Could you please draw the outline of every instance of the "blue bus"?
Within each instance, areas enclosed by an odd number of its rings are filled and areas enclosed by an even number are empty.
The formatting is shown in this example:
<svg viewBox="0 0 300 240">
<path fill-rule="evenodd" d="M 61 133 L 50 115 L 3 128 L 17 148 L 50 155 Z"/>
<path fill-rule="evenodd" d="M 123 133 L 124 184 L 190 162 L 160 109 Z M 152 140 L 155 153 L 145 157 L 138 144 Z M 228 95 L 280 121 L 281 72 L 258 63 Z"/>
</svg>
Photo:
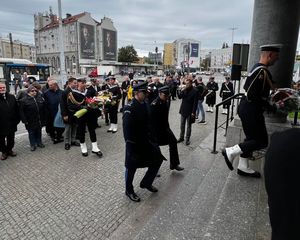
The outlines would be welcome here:
<svg viewBox="0 0 300 240">
<path fill-rule="evenodd" d="M 46 64 L 44 64 L 32 63 L 31 61 L 24 59 L 2 58 L 0 58 L 0 81 L 6 81 L 7 86 L 14 81 L 14 74 L 15 74 L 17 70 L 23 77 L 22 81 L 27 81 L 31 82 L 38 81 L 39 83 L 43 83 L 47 81 L 47 79 L 50 75 L 50 65 Z"/>
</svg>

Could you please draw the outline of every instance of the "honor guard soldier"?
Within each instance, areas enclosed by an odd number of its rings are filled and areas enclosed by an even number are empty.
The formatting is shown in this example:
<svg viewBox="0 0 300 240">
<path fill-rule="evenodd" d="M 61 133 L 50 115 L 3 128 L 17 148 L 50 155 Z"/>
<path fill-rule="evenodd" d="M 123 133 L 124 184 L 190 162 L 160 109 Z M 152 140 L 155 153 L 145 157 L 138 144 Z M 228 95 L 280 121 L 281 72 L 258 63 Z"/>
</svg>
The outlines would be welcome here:
<svg viewBox="0 0 300 240">
<path fill-rule="evenodd" d="M 170 161 L 170 169 L 180 171 L 184 170 L 184 168 L 180 167 L 179 154 L 178 156 L 177 140 L 170 127 L 168 119 L 169 111 L 169 103 L 170 89 L 167 85 L 158 89 L 159 94 L 157 98 L 152 102 L 150 106 L 151 112 L 151 118 L 153 126 L 153 130 L 157 141 L 160 146 L 169 145 Z"/>
<path fill-rule="evenodd" d="M 265 109 L 274 110 L 274 107 L 269 105 L 268 99 L 271 89 L 273 89 L 272 78 L 271 74 L 268 69 L 268 67 L 273 65 L 279 58 L 279 53 L 281 45 L 265 45 L 261 47 L 260 63 L 255 64 L 252 70 L 246 80 L 244 87 L 246 94 L 241 100 L 238 111 L 238 114 L 241 120 L 244 133 L 246 137 L 243 142 L 232 147 L 225 148 L 222 152 L 229 170 L 233 170 L 233 161 L 236 156 L 240 155 L 237 173 L 240 175 L 258 178 L 261 176 L 259 172 L 255 171 L 249 167 L 249 159 L 252 155 L 253 151 L 259 150 L 268 146 L 268 136 L 263 113 Z"/>
<path fill-rule="evenodd" d="M 117 125 L 118 118 L 117 113 L 118 115 L 118 109 L 120 100 L 122 97 L 121 89 L 116 81 L 116 78 L 113 76 L 111 76 L 109 82 L 109 86 L 108 93 L 109 91 L 112 95 L 111 100 L 111 105 L 109 108 L 110 127 L 107 131 L 108 132 L 116 133 L 118 128 L 118 123 Z"/>
<path fill-rule="evenodd" d="M 213 108 L 216 102 L 216 91 L 220 90 L 219 89 L 218 84 L 214 81 L 214 77 L 210 77 L 206 87 L 207 87 L 208 93 L 206 96 L 206 103 L 208 106 L 207 112 L 209 112 L 213 113 Z"/>
<path fill-rule="evenodd" d="M 126 147 L 125 166 L 125 176 L 126 194 L 132 201 L 139 202 L 140 200 L 133 187 L 133 180 L 137 168 L 143 168 L 148 167 L 148 169 L 140 184 L 140 188 L 145 188 L 151 192 L 157 192 L 158 190 L 152 184 L 162 163 L 165 159 L 161 153 L 158 144 L 154 142 L 150 128 L 149 116 L 149 112 L 147 104 L 145 100 L 147 92 L 147 83 L 143 82 L 133 86 L 134 97 L 130 104 L 126 105 L 123 112 L 123 130 Z"/>
<path fill-rule="evenodd" d="M 229 77 L 226 77 L 225 80 L 225 82 L 223 82 L 220 90 L 220 97 L 222 98 L 222 102 L 223 101 L 228 98 L 234 95 L 234 91 L 232 82 L 231 82 Z M 228 109 L 231 104 L 231 102 L 230 101 L 224 104 L 223 105 L 223 109 L 222 114 L 228 114 Z"/>
</svg>

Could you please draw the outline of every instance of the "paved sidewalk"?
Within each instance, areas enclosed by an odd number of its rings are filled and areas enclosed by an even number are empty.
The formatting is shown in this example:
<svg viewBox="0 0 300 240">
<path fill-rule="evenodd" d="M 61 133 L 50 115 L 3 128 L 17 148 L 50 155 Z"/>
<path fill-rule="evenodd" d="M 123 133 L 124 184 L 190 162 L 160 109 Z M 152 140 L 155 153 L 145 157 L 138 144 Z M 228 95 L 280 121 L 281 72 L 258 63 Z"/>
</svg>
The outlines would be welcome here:
<svg viewBox="0 0 300 240">
<path fill-rule="evenodd" d="M 44 133 L 43 137 L 46 148 L 38 149 L 34 152 L 29 151 L 28 137 L 24 130 L 17 136 L 15 149 L 19 156 L 0 162 L 0 233 L 1 239 L 107 239 L 120 225 L 127 218 L 136 211 L 141 211 L 136 204 L 128 200 L 124 194 L 124 142 L 121 128 L 116 134 L 106 133 L 107 128 L 101 119 L 102 128 L 96 130 L 100 147 L 104 153 L 104 157 L 100 159 L 91 154 L 86 158 L 82 157 L 78 147 L 73 147 L 68 151 L 64 150 L 63 142 L 54 146 Z M 179 144 L 180 157 L 183 167 L 187 165 L 186 158 L 211 131 L 213 124 L 212 120 L 209 124 L 205 125 L 194 124 L 192 134 L 191 145 L 187 147 L 183 144 Z M 174 174 L 168 168 L 169 161 L 164 163 L 160 171 L 162 176 L 156 180 L 155 185 L 162 187 L 169 178 L 170 174 L 179 178 L 173 182 L 178 182 L 185 177 L 186 173 Z M 178 110 L 180 101 L 173 101 L 170 115 L 171 125 L 177 137 L 179 133 L 179 117 Z M 141 197 L 146 207 L 148 199 L 155 197 L 151 193 L 136 187 L 137 192 Z M 137 186 L 144 170 L 140 169 L 135 180 L 135 186 Z M 162 149 L 166 157 L 169 157 L 168 148 L 164 147 Z M 213 114 L 209 114 L 208 120 L 213 118 Z M 92 144 L 88 144 L 90 150 Z M 141 208 L 144 212 L 148 210 Z"/>
</svg>

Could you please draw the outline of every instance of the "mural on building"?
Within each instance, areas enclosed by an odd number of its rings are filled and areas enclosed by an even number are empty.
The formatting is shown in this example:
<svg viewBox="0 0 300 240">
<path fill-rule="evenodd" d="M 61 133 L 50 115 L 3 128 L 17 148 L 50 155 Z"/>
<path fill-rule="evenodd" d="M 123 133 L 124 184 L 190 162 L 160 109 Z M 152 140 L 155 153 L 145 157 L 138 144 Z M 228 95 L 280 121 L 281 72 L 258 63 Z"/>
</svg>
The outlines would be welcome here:
<svg viewBox="0 0 300 240">
<path fill-rule="evenodd" d="M 95 59 L 95 30 L 94 26 L 85 24 L 84 23 L 80 23 L 79 27 L 80 29 L 80 58 L 83 59 Z"/>
<path fill-rule="evenodd" d="M 111 60 L 116 61 L 117 59 L 116 60 L 117 52 L 116 54 L 117 49 L 116 36 L 116 32 L 111 30 L 105 29 L 103 29 L 103 60 Z"/>
</svg>

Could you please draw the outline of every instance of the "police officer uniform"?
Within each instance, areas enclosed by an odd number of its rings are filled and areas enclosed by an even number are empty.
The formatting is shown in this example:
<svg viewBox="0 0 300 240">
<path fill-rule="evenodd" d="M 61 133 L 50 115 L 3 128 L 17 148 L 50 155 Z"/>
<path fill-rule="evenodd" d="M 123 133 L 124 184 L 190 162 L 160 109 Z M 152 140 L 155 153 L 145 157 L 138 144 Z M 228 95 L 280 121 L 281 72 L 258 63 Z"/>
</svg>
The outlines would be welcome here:
<svg viewBox="0 0 300 240">
<path fill-rule="evenodd" d="M 148 167 L 148 169 L 140 184 L 140 188 L 145 188 L 152 192 L 156 192 L 158 191 L 152 184 L 160 167 L 163 160 L 165 159 L 161 153 L 158 144 L 156 144 L 151 136 L 149 116 L 149 111 L 145 101 L 141 102 L 134 98 L 128 105 L 125 105 L 123 113 L 123 130 L 126 147 L 125 166 L 125 175 L 126 195 L 133 201 L 139 202 L 140 198 L 135 194 L 132 182 L 137 168 L 143 168 Z M 133 91 L 147 91 L 147 84 L 146 82 L 140 83 L 133 86 Z"/>
<path fill-rule="evenodd" d="M 170 128 L 168 119 L 169 111 L 169 100 L 163 101 L 159 96 L 150 104 L 151 116 L 151 120 L 153 127 L 154 133 L 157 141 L 160 146 L 169 145 L 170 161 L 170 169 L 173 170 L 181 171 L 184 169 L 178 165 L 180 165 L 177 144 L 177 140 L 175 136 Z M 170 94 L 170 89 L 167 85 L 158 89 L 158 92 L 165 94 L 167 98 Z"/>
<path fill-rule="evenodd" d="M 263 114 L 266 109 L 275 109 L 269 104 L 268 99 L 272 86 L 272 77 L 266 65 L 257 62 L 253 67 L 246 80 L 244 87 L 246 94 L 241 100 L 238 110 L 238 114 L 241 120 L 244 133 L 246 137 L 244 141 L 241 143 L 232 147 L 226 148 L 222 151 L 226 163 L 230 170 L 233 170 L 232 163 L 235 156 L 240 155 L 238 169 L 238 174 L 244 176 L 248 176 L 257 178 L 261 177 L 260 173 L 249 168 L 248 158 L 252 156 L 253 151 L 259 150 L 268 146 L 268 134 L 266 128 L 264 116 Z M 273 45 L 261 46 L 261 51 L 279 52 L 281 46 Z"/>
</svg>

